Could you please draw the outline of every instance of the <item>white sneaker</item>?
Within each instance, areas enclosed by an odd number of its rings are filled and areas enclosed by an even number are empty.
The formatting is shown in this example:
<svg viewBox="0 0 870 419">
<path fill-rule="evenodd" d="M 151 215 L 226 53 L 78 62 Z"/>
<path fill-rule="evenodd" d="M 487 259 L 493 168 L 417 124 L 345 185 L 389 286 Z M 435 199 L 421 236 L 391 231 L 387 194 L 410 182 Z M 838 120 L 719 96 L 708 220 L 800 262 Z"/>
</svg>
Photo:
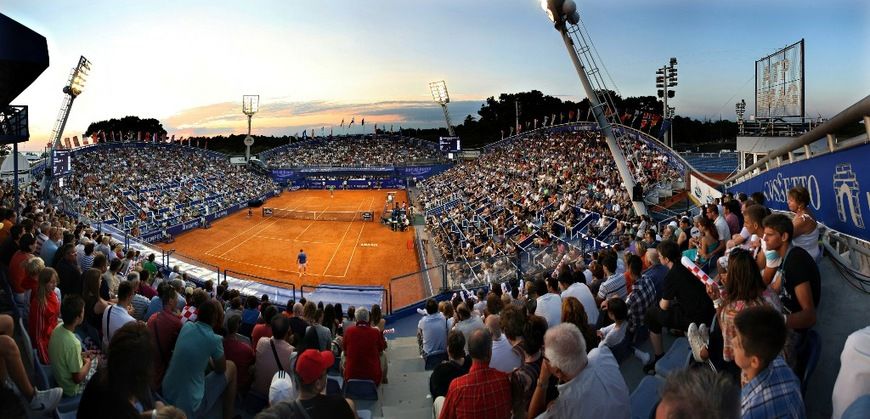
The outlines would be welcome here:
<svg viewBox="0 0 870 419">
<path fill-rule="evenodd" d="M 708 347 L 709 343 L 709 329 L 707 325 L 705 324 L 701 324 L 698 329 L 698 331 L 699 335 L 704 347 Z"/>
<path fill-rule="evenodd" d="M 698 327 L 695 323 L 691 323 L 688 329 L 687 333 L 687 337 L 691 347 L 693 356 L 696 362 L 702 362 L 705 360 L 701 356 L 700 352 L 703 346 L 705 346 L 701 338 Z"/>
<path fill-rule="evenodd" d="M 645 352 L 635 348 L 634 351 L 634 355 L 641 361 L 642 365 L 646 365 L 650 362 L 651 358 L 649 354 Z"/>
<path fill-rule="evenodd" d="M 57 407 L 62 397 L 63 391 L 61 387 L 56 387 L 44 391 L 36 390 L 32 399 L 31 399 L 29 407 L 32 412 L 38 414 L 48 414 L 53 412 Z"/>
</svg>

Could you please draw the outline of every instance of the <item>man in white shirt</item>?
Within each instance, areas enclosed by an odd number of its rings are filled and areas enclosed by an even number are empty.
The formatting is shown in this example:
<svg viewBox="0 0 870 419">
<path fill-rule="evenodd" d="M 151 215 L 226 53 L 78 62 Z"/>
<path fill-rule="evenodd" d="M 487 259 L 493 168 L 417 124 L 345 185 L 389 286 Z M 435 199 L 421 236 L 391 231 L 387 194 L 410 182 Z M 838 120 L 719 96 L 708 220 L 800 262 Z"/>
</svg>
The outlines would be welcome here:
<svg viewBox="0 0 870 419">
<path fill-rule="evenodd" d="M 727 222 L 720 212 L 716 205 L 708 205 L 705 210 L 706 217 L 713 221 L 716 227 L 719 239 L 719 243 L 714 253 L 717 252 L 724 251 L 727 243 L 731 236 Z"/>
<path fill-rule="evenodd" d="M 494 314 L 486 317 L 485 323 L 486 327 L 490 332 L 493 338 L 492 349 L 492 353 L 489 365 L 490 367 L 503 372 L 508 373 L 521 366 L 522 360 L 519 353 L 515 351 L 513 347 L 506 337 L 502 333 L 499 315 Z"/>
<path fill-rule="evenodd" d="M 547 418 L 570 418 L 627 419 L 631 412 L 628 388 L 620 372 L 618 364 L 609 348 L 605 346 L 594 349 L 586 356 L 586 344 L 579 329 L 574 324 L 566 323 L 549 329 L 545 335 L 544 352 L 545 356 L 528 411 L 528 417 Z M 547 406 L 546 401 L 548 383 L 551 375 L 555 375 L 562 384 L 557 386 L 560 396 Z"/>
<path fill-rule="evenodd" d="M 550 277 L 546 279 L 537 279 L 535 282 L 535 287 L 539 296 L 536 300 L 536 307 L 535 314 L 545 318 L 550 328 L 561 323 L 561 311 L 562 301 L 558 291 L 557 279 Z"/>
<path fill-rule="evenodd" d="M 559 286 L 561 290 L 561 298 L 564 299 L 570 297 L 574 297 L 578 299 L 586 312 L 589 323 L 589 325 L 594 327 L 597 323 L 599 315 L 599 310 L 594 297 L 586 284 L 579 282 L 573 282 L 573 277 L 569 275 L 563 275 L 559 277 Z"/>
<path fill-rule="evenodd" d="M 118 301 L 117 305 L 111 305 L 104 311 L 101 322 L 102 326 L 103 344 L 104 348 L 108 348 L 109 343 L 115 332 L 127 323 L 137 321 L 134 317 L 129 314 L 128 307 L 132 307 L 132 301 L 134 293 L 133 284 L 129 281 L 125 281 L 118 285 Z"/>
</svg>

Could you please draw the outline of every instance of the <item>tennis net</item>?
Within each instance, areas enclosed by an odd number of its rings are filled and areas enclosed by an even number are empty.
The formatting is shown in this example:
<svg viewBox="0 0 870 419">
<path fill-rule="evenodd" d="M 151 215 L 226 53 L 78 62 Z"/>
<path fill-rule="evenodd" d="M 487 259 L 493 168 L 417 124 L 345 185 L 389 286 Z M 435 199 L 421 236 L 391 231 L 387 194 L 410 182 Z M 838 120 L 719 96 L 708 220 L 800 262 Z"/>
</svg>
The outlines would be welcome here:
<svg viewBox="0 0 870 419">
<path fill-rule="evenodd" d="M 346 222 L 357 221 L 373 221 L 375 215 L 370 211 L 309 211 L 293 210 L 267 207 L 263 207 L 262 210 L 263 217 L 273 217 L 291 219 L 319 221 L 342 221 Z"/>
</svg>

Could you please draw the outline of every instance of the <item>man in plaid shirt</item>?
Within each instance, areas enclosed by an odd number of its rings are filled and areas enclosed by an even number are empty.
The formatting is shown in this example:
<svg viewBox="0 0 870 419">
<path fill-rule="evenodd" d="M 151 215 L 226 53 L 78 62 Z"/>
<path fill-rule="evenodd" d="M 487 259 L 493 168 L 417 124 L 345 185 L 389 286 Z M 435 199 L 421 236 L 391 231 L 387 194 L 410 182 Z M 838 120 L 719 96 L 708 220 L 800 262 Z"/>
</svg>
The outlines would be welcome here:
<svg viewBox="0 0 870 419">
<path fill-rule="evenodd" d="M 633 255 L 629 260 L 629 274 L 635 282 L 631 293 L 626 300 L 628 307 L 628 332 L 633 337 L 639 328 L 645 325 L 644 320 L 648 308 L 655 304 L 656 300 L 656 289 L 652 278 L 648 275 L 641 275 L 642 263 L 639 257 Z"/>
<path fill-rule="evenodd" d="M 787 330 L 782 315 L 768 305 L 744 309 L 735 317 L 734 321 L 737 333 L 733 341 L 734 361 L 741 369 L 741 404 L 742 418 L 795 418 L 802 419 L 807 416 L 801 394 L 800 382 L 780 354 L 785 343 Z"/>
<path fill-rule="evenodd" d="M 463 418 L 509 418 L 511 414 L 511 389 L 508 375 L 489 367 L 492 349 L 492 337 L 487 329 L 477 329 L 471 333 L 469 344 L 469 352 L 472 358 L 472 365 L 468 374 L 457 378 L 452 381 L 439 416 L 440 419 Z"/>
</svg>

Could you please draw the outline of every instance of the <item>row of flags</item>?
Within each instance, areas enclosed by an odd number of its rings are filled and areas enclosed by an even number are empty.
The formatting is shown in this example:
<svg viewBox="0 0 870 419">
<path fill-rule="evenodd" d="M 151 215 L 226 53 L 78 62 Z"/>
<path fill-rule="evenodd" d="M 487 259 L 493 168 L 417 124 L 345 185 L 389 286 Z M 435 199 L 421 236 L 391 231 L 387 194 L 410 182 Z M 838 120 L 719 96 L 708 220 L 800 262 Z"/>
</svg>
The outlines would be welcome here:
<svg viewBox="0 0 870 419">
<path fill-rule="evenodd" d="M 68 149 L 94 144 L 110 142 L 129 142 L 133 141 L 157 143 L 171 143 L 176 142 L 175 135 L 168 136 L 166 133 L 155 133 L 139 131 L 135 133 L 131 131 L 124 132 L 120 131 L 112 131 L 107 134 L 105 131 L 100 130 L 91 134 L 90 136 L 82 135 L 81 142 L 78 136 L 73 136 L 71 140 L 69 137 L 64 138 L 61 145 Z M 184 140 L 183 136 L 178 139 L 179 142 Z M 51 147 L 50 142 L 47 146 Z"/>
<path fill-rule="evenodd" d="M 530 130 L 539 128 L 539 121 L 541 128 L 551 127 L 556 125 L 581 121 L 580 116 L 580 109 L 578 108 L 576 112 L 572 111 L 567 112 L 567 120 L 565 111 L 557 115 L 554 113 L 549 116 L 545 116 L 540 120 L 537 118 L 512 126 L 507 130 L 501 130 L 501 137 L 504 138 L 506 133 L 508 137 Z M 662 121 L 662 116 L 658 113 L 637 111 L 627 111 L 618 117 L 619 122 L 633 128 L 638 128 L 652 134 L 652 128 L 659 125 Z M 660 139 L 663 134 L 669 127 L 671 121 L 667 120 L 660 125 L 658 136 Z M 605 116 L 609 118 L 615 116 L 609 107 L 605 109 Z M 586 120 L 589 121 L 591 116 L 591 107 L 587 113 Z M 636 124 L 640 121 L 639 128 Z"/>
</svg>

